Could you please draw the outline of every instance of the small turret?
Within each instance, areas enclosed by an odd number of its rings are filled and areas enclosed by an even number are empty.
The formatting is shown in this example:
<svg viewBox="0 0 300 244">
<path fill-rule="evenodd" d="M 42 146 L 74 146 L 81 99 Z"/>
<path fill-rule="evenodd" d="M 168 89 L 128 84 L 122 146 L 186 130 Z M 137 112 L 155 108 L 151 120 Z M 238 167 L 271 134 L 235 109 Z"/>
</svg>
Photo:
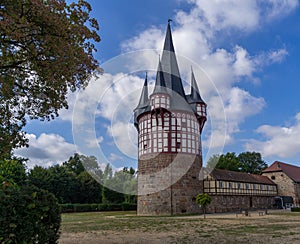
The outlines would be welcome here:
<svg viewBox="0 0 300 244">
<path fill-rule="evenodd" d="M 191 70 L 191 93 L 187 98 L 187 99 L 189 103 L 192 107 L 200 123 L 200 131 L 201 133 L 203 128 L 205 121 L 206 123 L 207 115 L 207 106 L 206 104 L 201 97 L 199 90 L 194 74 L 193 70 Z"/>
<path fill-rule="evenodd" d="M 147 72 L 146 75 L 143 88 L 142 91 L 138 105 L 134 110 L 134 124 L 137 129 L 138 129 L 138 123 L 137 119 L 139 115 L 150 110 L 150 103 L 148 95 L 148 85 Z"/>
<path fill-rule="evenodd" d="M 151 109 L 151 110 L 159 108 L 169 109 L 170 107 L 170 96 L 167 91 L 161 64 L 160 59 L 159 61 L 156 78 L 155 86 L 153 92 L 150 97 Z"/>
</svg>

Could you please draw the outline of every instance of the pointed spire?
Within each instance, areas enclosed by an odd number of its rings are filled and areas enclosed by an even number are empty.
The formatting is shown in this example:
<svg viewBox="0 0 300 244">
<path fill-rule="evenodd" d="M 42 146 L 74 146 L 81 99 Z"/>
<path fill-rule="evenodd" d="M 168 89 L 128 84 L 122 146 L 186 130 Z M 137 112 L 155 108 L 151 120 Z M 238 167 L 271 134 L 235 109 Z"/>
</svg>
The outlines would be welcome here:
<svg viewBox="0 0 300 244">
<path fill-rule="evenodd" d="M 198 87 L 194 74 L 192 67 L 191 68 L 191 92 L 190 96 L 191 100 L 191 103 L 202 103 L 206 104 L 205 103 L 201 97 Z"/>
<path fill-rule="evenodd" d="M 143 88 L 142 91 L 138 105 L 135 110 L 141 108 L 145 107 L 149 105 L 148 90 L 148 83 L 147 72 L 146 75 Z"/>
<path fill-rule="evenodd" d="M 179 70 L 175 53 L 172 37 L 170 22 L 170 20 L 169 20 L 166 34 L 165 39 L 162 57 L 161 62 L 165 80 L 166 86 L 168 88 L 172 90 L 180 95 L 185 99 L 186 99 L 185 94 L 180 76 Z"/>
<path fill-rule="evenodd" d="M 162 67 L 161 62 L 159 57 L 159 62 L 157 72 L 155 86 L 152 94 L 161 93 L 167 93 L 167 92 L 164 76 L 162 69 Z"/>
</svg>

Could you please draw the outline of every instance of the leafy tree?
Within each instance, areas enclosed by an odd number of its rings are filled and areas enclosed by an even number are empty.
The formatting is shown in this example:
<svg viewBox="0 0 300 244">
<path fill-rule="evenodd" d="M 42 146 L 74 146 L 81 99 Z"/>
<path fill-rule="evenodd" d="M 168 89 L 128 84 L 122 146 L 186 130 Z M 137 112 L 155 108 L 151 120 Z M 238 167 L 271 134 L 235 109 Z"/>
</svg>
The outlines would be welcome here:
<svg viewBox="0 0 300 244">
<path fill-rule="evenodd" d="M 263 160 L 260 153 L 256 152 L 243 152 L 238 155 L 238 159 L 240 163 L 241 171 L 244 172 L 256 174 L 260 174 L 262 171 L 263 170 L 268 167 L 267 163 L 264 161 Z"/>
<path fill-rule="evenodd" d="M 199 206 L 203 208 L 204 218 L 205 220 L 206 216 L 206 210 L 207 206 L 211 203 L 212 200 L 210 196 L 206 193 L 201 193 L 196 196 L 196 202 Z"/>
<path fill-rule="evenodd" d="M 33 186 L 24 185 L 19 187 L 14 187 L 11 185 L 4 185 L 0 187 L 0 243 L 57 243 L 59 236 L 59 231 L 61 220 L 60 213 L 60 209 L 56 199 L 53 194 L 41 189 L 39 189 Z"/>
<path fill-rule="evenodd" d="M 0 184 L 4 184 L 9 183 L 15 185 L 21 185 L 25 183 L 26 179 L 26 170 L 25 166 L 21 160 L 15 160 L 4 160 L 0 161 Z"/>
<path fill-rule="evenodd" d="M 77 177 L 80 183 L 80 187 L 77 191 L 81 192 L 80 193 L 79 199 L 78 203 L 101 203 L 102 201 L 102 185 L 98 182 L 86 171 L 80 173 Z"/>
<path fill-rule="evenodd" d="M 213 168 L 224 169 L 234 171 L 251 173 L 255 174 L 259 174 L 261 173 L 263 169 L 267 168 L 267 164 L 266 163 L 262 158 L 260 153 L 256 152 L 243 152 L 236 156 L 236 154 L 232 152 L 228 152 L 228 153 L 220 155 L 214 155 L 208 160 L 207 167 L 209 168 Z"/>
<path fill-rule="evenodd" d="M 207 163 L 206 167 L 212 169 L 216 167 L 220 159 L 220 155 L 216 154 L 214 155 L 212 155 L 207 162 Z"/>
<path fill-rule="evenodd" d="M 80 0 L 76 3 L 67 4 L 65 0 L 2 0 L 0 8 L 0 124 L 0 156 L 10 157 L 11 149 L 26 145 L 26 141 L 22 129 L 26 123 L 26 118 L 48 120 L 58 116 L 59 109 L 68 107 L 66 98 L 68 90 L 74 90 L 87 86 L 89 76 L 100 72 L 97 60 L 92 56 L 96 50 L 93 42 L 99 42 L 100 38 L 96 32 L 99 28 L 96 20 L 90 17 L 91 7 L 87 1 Z"/>
<path fill-rule="evenodd" d="M 212 157 L 213 166 L 214 165 L 216 166 L 212 168 L 214 168 L 223 169 L 235 171 L 240 171 L 240 164 L 238 158 L 234 152 L 228 152 L 228 153 L 217 156 L 216 155 Z M 216 164 L 215 161 L 215 160 L 218 160 Z M 212 164 L 211 162 L 210 164 Z"/>
<path fill-rule="evenodd" d="M 73 157 L 70 157 L 68 161 L 63 163 L 63 165 L 68 171 L 73 172 L 77 175 L 78 175 L 84 171 L 85 171 L 85 169 L 83 165 L 79 154 L 75 153 Z"/>
</svg>

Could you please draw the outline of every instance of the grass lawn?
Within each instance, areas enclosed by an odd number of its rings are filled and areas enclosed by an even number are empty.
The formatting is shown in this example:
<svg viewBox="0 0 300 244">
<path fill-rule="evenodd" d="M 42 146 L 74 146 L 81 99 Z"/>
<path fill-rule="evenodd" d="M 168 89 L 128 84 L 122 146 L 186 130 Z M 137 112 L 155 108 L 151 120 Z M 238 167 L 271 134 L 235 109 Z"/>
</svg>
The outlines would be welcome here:
<svg viewBox="0 0 300 244">
<path fill-rule="evenodd" d="M 278 211 L 272 211 L 269 215 L 259 216 L 257 212 L 252 212 L 251 217 L 239 216 L 238 217 L 234 214 L 211 214 L 207 215 L 207 219 L 203 219 L 203 216 L 182 216 L 146 217 L 136 216 L 136 212 L 98 212 L 62 214 L 62 223 L 60 243 L 164 243 L 201 243 L 205 242 L 214 243 L 265 243 L 269 242 L 274 243 L 300 243 L 300 213 L 294 213 Z"/>
</svg>

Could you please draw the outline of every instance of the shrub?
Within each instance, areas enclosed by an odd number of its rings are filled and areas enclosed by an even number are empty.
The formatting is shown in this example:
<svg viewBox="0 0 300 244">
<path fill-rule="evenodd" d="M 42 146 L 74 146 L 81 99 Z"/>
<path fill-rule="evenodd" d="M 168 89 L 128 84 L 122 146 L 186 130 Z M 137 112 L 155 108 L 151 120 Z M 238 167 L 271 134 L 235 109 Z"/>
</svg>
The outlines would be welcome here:
<svg viewBox="0 0 300 244">
<path fill-rule="evenodd" d="M 292 209 L 291 207 L 291 212 L 300 212 L 300 207 L 293 207 Z"/>
<path fill-rule="evenodd" d="M 121 204 L 122 210 L 124 211 L 137 210 L 137 204 L 129 203 L 124 202 L 124 203 Z"/>
<path fill-rule="evenodd" d="M 129 203 L 124 203 L 120 204 L 60 204 L 60 209 L 62 213 L 77 212 L 82 212 L 101 211 L 127 211 L 136 210 L 137 208 L 137 204 Z"/>
<path fill-rule="evenodd" d="M 59 236 L 59 230 L 61 221 L 60 212 L 60 208 L 54 195 L 44 190 L 31 186 L 14 187 L 11 185 L 3 185 L 0 189 L 0 243 L 57 243 Z"/>
</svg>

